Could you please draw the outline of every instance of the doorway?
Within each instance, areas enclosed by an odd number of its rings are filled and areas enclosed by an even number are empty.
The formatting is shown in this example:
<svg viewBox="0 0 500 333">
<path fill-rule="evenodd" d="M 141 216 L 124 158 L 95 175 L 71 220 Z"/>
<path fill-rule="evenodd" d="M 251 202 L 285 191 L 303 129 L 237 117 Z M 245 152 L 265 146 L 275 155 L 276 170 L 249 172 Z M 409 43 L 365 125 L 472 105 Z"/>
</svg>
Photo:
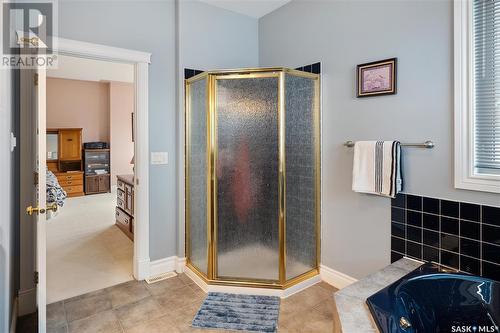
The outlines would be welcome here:
<svg viewBox="0 0 500 333">
<path fill-rule="evenodd" d="M 134 169 L 133 115 L 134 109 L 134 65 L 71 56 L 60 55 L 58 59 L 58 68 L 47 70 L 46 92 L 47 204 L 58 204 L 58 209 L 56 213 L 48 212 L 47 219 L 47 303 L 49 304 L 115 285 L 133 279 Z"/>
<path fill-rule="evenodd" d="M 149 167 L 148 108 L 148 70 L 151 54 L 142 52 L 65 39 L 57 38 L 53 44 L 58 46 L 54 52 L 58 57 L 66 56 L 126 64 L 133 66 L 134 114 L 134 176 L 133 180 L 134 190 L 131 200 L 134 206 L 134 219 L 143 223 L 134 224 L 133 263 L 133 277 L 139 281 L 149 277 Z M 38 325 L 40 333 L 46 330 L 46 306 L 47 302 L 46 291 L 47 276 L 46 271 L 46 227 L 50 220 L 46 223 L 46 213 L 54 208 L 46 205 L 46 177 L 38 177 L 36 181 L 38 192 L 33 186 L 24 193 L 21 189 L 21 202 L 26 202 L 21 207 L 21 275 L 26 277 L 21 283 L 19 295 L 19 316 L 38 311 Z M 21 133 L 21 144 L 36 148 L 37 157 L 36 161 L 37 167 L 35 174 L 45 175 L 47 169 L 47 140 L 45 111 L 46 107 L 46 70 L 41 68 L 34 71 L 25 71 L 21 73 L 21 113 L 34 120 L 38 130 Z M 21 175 L 21 180 L 33 184 L 33 171 L 28 171 Z M 34 216 L 27 216 L 24 211 L 29 204 Z M 78 136 L 73 134 L 70 139 L 75 140 Z M 71 193 L 78 190 L 70 189 Z M 36 279 L 30 278 L 34 274 Z"/>
</svg>

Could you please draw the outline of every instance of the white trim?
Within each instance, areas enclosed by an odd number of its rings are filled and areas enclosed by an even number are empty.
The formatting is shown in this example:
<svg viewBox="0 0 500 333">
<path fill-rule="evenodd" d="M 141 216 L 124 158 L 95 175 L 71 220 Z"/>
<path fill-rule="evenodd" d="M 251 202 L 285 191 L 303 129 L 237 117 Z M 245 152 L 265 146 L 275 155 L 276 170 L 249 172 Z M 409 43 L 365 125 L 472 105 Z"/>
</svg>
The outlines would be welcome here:
<svg viewBox="0 0 500 333">
<path fill-rule="evenodd" d="M 353 283 L 357 282 L 357 279 L 328 267 L 324 265 L 320 265 L 320 274 L 323 281 L 333 286 L 338 289 L 341 289 Z"/>
<path fill-rule="evenodd" d="M 152 261 L 146 264 L 145 272 L 147 270 L 147 277 L 150 278 L 162 274 L 172 272 L 183 273 L 186 262 L 186 258 L 182 257 L 180 258 L 176 256 L 172 256 L 170 257 L 164 258 Z"/>
<path fill-rule="evenodd" d="M 109 61 L 114 61 L 136 63 L 144 63 L 148 64 L 151 63 L 151 53 L 144 52 L 98 44 L 90 43 L 62 38 L 54 37 L 54 45 L 56 45 L 56 52 L 78 57 L 97 59 Z"/>
<path fill-rule="evenodd" d="M 12 312 L 11 316 L 10 327 L 9 333 L 16 333 L 17 320 L 18 316 L 18 297 L 15 297 L 13 304 Z"/>
<path fill-rule="evenodd" d="M 286 298 L 293 295 L 314 285 L 322 281 L 320 274 L 306 280 L 292 286 L 286 289 L 282 290 L 283 295 L 280 297 L 285 298 Z"/>
<path fill-rule="evenodd" d="M 474 103 L 473 84 L 473 77 L 472 73 L 474 64 L 472 45 L 472 1 L 454 0 L 454 145 L 455 159 L 454 163 L 455 173 L 454 178 L 455 188 L 500 193 L 500 177 L 477 174 L 474 170 L 474 121 L 473 107 Z"/>
<path fill-rule="evenodd" d="M 186 257 L 180 257 L 182 258 L 177 257 L 176 266 L 176 272 L 180 274 L 185 272 L 186 262 Z"/>
<path fill-rule="evenodd" d="M 195 273 L 188 267 L 186 266 L 184 270 L 186 275 L 194 282 L 205 292 L 217 292 L 241 294 L 259 295 L 268 296 L 276 296 L 282 298 L 286 298 L 293 295 L 322 281 L 320 275 L 315 276 L 286 289 L 271 289 L 265 288 L 243 287 L 233 286 L 211 285 L 206 283 Z"/>
<path fill-rule="evenodd" d="M 148 81 L 149 64 L 151 60 L 151 53 L 125 49 L 61 38 L 54 38 L 55 51 L 61 54 L 108 61 L 117 61 L 133 63 L 135 67 L 135 131 L 137 139 L 135 143 L 135 194 L 134 198 L 135 216 L 134 245 L 133 274 L 138 281 L 149 277 L 150 264 L 149 251 L 149 143 Z"/>
<path fill-rule="evenodd" d="M 135 209 L 135 218 L 138 222 L 134 224 L 134 277 L 140 281 L 150 276 L 147 273 L 142 271 L 140 263 L 146 261 L 150 261 L 149 254 L 149 149 L 149 127 L 148 104 L 148 73 L 149 65 L 146 63 L 138 63 L 136 66 L 135 91 L 136 114 L 135 121 L 136 137 L 140 139 L 135 140 L 135 190 L 135 201 L 134 205 Z"/>
<path fill-rule="evenodd" d="M 170 257 L 169 257 L 153 261 L 150 262 L 149 269 L 149 277 L 152 277 L 166 273 L 176 271 L 177 258 L 176 256 L 172 256 Z"/>
</svg>

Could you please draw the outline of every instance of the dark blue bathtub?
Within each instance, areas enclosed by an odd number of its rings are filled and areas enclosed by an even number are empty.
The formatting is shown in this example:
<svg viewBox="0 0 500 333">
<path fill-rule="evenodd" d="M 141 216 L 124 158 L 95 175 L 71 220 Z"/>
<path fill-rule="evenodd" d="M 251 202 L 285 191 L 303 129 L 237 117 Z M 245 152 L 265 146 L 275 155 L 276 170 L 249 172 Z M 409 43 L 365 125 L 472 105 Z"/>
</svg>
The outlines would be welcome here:
<svg viewBox="0 0 500 333">
<path fill-rule="evenodd" d="M 367 304 L 380 331 L 384 333 L 399 333 L 468 332 L 499 332 L 500 320 L 500 282 L 461 273 L 448 272 L 436 265 L 427 263 L 367 299 Z"/>
</svg>

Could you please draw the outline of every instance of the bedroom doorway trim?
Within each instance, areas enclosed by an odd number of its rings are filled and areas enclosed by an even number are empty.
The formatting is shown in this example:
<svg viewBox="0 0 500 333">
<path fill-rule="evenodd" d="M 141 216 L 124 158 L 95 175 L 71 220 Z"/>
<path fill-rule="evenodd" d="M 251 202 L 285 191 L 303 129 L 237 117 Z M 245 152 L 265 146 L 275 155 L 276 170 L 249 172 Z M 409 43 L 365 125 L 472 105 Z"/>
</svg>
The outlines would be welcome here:
<svg viewBox="0 0 500 333">
<path fill-rule="evenodd" d="M 135 140 L 134 144 L 135 158 L 135 184 L 134 195 L 135 219 L 138 223 L 134 223 L 134 245 L 133 274 L 135 279 L 142 280 L 149 277 L 150 273 L 149 240 L 149 150 L 148 105 L 148 72 L 152 54 L 144 52 L 61 38 L 57 38 L 54 44 L 57 48 L 54 53 L 65 55 L 91 59 L 133 64 L 135 69 L 134 87 L 135 93 Z"/>
</svg>

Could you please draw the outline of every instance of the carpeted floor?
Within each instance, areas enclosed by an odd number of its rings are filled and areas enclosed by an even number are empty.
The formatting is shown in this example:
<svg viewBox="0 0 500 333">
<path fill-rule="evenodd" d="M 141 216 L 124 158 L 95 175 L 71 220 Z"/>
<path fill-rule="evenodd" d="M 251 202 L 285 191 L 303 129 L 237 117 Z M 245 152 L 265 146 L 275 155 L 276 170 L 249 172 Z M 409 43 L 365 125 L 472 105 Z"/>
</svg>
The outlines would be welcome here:
<svg viewBox="0 0 500 333">
<path fill-rule="evenodd" d="M 277 331 L 280 302 L 279 297 L 248 295 L 241 295 L 222 293 L 216 293 L 210 292 L 202 304 L 192 323 L 193 327 L 212 329 L 241 330 L 244 331 L 272 333 Z"/>
<path fill-rule="evenodd" d="M 122 232 L 115 225 L 116 192 L 68 198 L 57 216 L 47 221 L 47 300 L 48 304 L 132 280 L 133 242 Z"/>
</svg>

